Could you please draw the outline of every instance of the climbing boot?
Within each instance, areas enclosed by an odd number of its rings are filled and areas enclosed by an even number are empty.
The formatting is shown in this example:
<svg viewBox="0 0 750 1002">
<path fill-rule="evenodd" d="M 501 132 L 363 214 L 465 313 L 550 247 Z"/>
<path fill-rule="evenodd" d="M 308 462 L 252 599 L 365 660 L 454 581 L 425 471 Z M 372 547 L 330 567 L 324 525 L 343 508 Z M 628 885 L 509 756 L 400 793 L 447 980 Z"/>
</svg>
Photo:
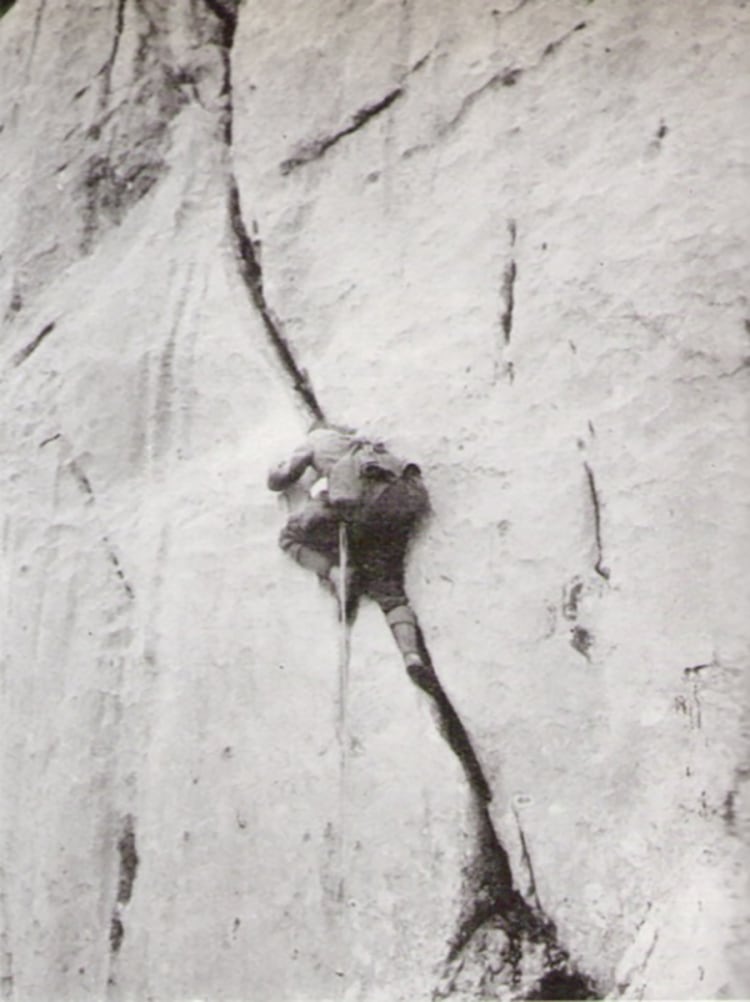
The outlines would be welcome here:
<svg viewBox="0 0 750 1002">
<path fill-rule="evenodd" d="M 412 682 L 429 696 L 436 700 L 444 699 L 444 694 L 433 666 L 422 663 L 407 665 L 407 672 Z"/>
</svg>

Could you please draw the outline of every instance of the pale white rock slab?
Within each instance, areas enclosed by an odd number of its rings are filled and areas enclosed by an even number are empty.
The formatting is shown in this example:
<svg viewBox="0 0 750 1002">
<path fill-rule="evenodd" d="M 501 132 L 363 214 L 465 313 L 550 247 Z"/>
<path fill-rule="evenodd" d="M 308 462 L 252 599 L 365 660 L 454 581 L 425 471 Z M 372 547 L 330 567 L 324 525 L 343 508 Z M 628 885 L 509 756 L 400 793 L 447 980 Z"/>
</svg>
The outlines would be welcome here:
<svg viewBox="0 0 750 1002">
<path fill-rule="evenodd" d="M 412 550 L 407 582 L 436 670 L 472 739 L 494 795 L 487 816 L 526 902 L 539 903 L 576 967 L 611 998 L 733 998 L 747 992 L 745 677 L 748 647 L 747 386 L 750 314 L 746 295 L 747 7 L 741 2 L 652 3 L 283 3 L 231 4 L 19 2 L 0 20 L 0 271 L 2 446 L 2 991 L 8 999 L 429 999 L 435 989 L 460 998 L 514 998 L 536 990 L 549 958 L 527 937 L 515 986 L 504 933 L 486 921 L 446 969 L 445 958 L 477 891 L 476 854 L 481 832 L 462 771 L 405 673 L 379 611 L 365 604 L 352 632 L 348 770 L 343 788 L 336 735 L 337 625 L 332 600 L 275 545 L 287 510 L 265 487 L 266 468 L 295 444 L 311 417 L 269 334 L 270 316 L 329 417 L 380 433 L 421 464 L 435 510 Z M 266 319 L 236 260 L 243 236 L 261 273 Z"/>
</svg>

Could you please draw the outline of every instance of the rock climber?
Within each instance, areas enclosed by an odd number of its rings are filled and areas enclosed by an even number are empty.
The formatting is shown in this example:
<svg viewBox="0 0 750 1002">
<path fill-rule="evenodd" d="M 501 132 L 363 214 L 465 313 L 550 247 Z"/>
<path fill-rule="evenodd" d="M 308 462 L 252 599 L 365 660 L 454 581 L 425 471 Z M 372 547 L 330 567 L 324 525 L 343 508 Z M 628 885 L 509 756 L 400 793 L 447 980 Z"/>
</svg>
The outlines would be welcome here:
<svg viewBox="0 0 750 1002">
<path fill-rule="evenodd" d="M 349 553 L 346 593 L 355 602 L 347 610 L 355 608 L 358 596 L 367 595 L 380 605 L 408 669 L 422 668 L 417 620 L 406 596 L 404 584 L 405 558 L 410 537 L 420 518 L 429 511 L 429 502 L 418 465 L 398 459 L 380 442 L 356 434 L 352 429 L 316 423 L 288 461 L 276 466 L 268 476 L 269 489 L 282 492 L 298 481 L 307 470 L 313 470 L 312 495 L 300 512 L 290 517 L 279 538 L 280 547 L 302 566 L 317 573 L 321 580 L 338 593 L 340 586 L 339 547 L 339 526 L 342 521 L 346 524 Z"/>
</svg>

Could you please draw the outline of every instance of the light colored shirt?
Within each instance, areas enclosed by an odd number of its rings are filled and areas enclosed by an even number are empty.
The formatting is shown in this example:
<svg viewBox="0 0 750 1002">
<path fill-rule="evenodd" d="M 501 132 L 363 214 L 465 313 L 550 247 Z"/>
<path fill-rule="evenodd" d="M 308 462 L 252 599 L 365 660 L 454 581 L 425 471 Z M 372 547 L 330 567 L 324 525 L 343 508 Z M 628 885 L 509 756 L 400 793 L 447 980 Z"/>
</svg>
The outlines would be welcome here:
<svg viewBox="0 0 750 1002">
<path fill-rule="evenodd" d="M 268 482 L 269 488 L 276 491 L 284 490 L 299 479 L 308 468 L 313 468 L 319 477 L 327 477 L 333 467 L 351 451 L 356 441 L 356 436 L 325 428 L 317 428 L 309 433 L 304 443 L 296 449 L 289 460 L 278 465 L 269 473 Z"/>
<path fill-rule="evenodd" d="M 415 464 L 408 464 L 392 455 L 382 443 L 327 428 L 317 428 L 309 433 L 304 443 L 296 449 L 288 461 L 280 464 L 271 471 L 268 478 L 268 488 L 277 491 L 284 490 L 299 479 L 308 468 L 314 469 L 319 478 L 328 478 L 333 468 L 337 467 L 337 481 L 344 494 L 359 493 L 358 489 L 354 489 L 354 481 L 366 475 L 369 467 L 383 472 L 394 478 L 401 476 L 408 465 L 419 471 Z M 346 465 L 340 462 L 347 457 L 351 460 Z"/>
</svg>

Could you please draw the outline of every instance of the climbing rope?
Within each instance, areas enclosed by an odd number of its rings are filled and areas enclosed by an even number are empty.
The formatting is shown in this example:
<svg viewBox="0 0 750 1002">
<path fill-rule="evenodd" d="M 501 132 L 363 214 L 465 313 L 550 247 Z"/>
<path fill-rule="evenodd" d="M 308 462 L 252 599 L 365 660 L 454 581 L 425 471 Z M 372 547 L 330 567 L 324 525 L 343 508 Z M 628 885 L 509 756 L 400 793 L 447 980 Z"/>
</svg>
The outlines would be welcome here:
<svg viewBox="0 0 750 1002">
<path fill-rule="evenodd" d="M 339 779 L 339 900 L 345 901 L 345 879 L 346 865 L 345 852 L 346 842 L 345 809 L 348 795 L 347 784 L 348 762 L 348 728 L 347 711 L 349 680 L 349 660 L 350 656 L 349 627 L 347 619 L 347 601 L 348 541 L 346 525 L 342 520 L 339 524 L 338 544 L 339 552 L 339 584 L 338 591 L 339 613 L 339 688 L 337 734 L 339 747 L 340 774 Z"/>
<path fill-rule="evenodd" d="M 346 736 L 346 718 L 349 672 L 349 632 L 347 618 L 347 600 L 348 543 L 346 525 L 342 520 L 339 524 L 338 544 L 339 552 L 339 586 L 338 591 L 340 631 L 339 638 L 339 736 L 344 745 Z"/>
</svg>

